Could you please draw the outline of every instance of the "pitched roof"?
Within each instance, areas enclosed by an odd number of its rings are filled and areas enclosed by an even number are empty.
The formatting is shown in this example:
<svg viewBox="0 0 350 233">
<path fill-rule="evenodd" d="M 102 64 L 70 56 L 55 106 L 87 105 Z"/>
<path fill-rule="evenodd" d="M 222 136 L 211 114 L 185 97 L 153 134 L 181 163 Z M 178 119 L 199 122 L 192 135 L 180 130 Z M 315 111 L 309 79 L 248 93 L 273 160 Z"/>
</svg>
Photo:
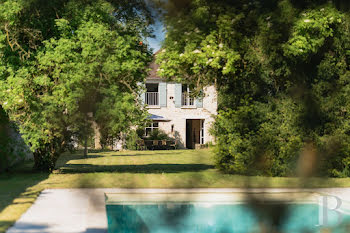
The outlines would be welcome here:
<svg viewBox="0 0 350 233">
<path fill-rule="evenodd" d="M 154 57 L 152 63 L 150 65 L 151 70 L 150 70 L 148 74 L 147 79 L 162 79 L 162 78 L 158 76 L 157 71 L 159 67 L 158 63 L 157 65 L 155 61 L 156 56 L 160 51 L 159 49 L 154 55 Z"/>
</svg>

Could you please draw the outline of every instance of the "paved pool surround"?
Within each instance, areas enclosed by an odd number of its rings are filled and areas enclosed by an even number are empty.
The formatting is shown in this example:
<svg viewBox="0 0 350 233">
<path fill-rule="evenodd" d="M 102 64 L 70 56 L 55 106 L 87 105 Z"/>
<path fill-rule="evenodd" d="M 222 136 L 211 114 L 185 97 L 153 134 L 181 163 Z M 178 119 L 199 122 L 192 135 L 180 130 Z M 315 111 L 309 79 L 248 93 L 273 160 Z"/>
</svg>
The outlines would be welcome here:
<svg viewBox="0 0 350 233">
<path fill-rule="evenodd" d="M 32 206 L 21 217 L 6 233 L 103 233 L 107 233 L 107 219 L 105 205 L 105 194 L 110 194 L 114 199 L 118 196 L 122 198 L 142 199 L 142 196 L 154 198 L 156 196 L 177 196 L 175 194 L 200 196 L 205 197 L 215 197 L 215 193 L 222 198 L 233 197 L 242 197 L 246 191 L 253 194 L 264 193 L 269 193 L 269 195 L 290 198 L 292 193 L 316 193 L 336 196 L 350 203 L 350 188 L 329 188 L 325 189 L 230 189 L 48 189 L 43 191 Z M 315 196 L 310 195 L 309 199 L 304 201 L 315 200 Z"/>
</svg>

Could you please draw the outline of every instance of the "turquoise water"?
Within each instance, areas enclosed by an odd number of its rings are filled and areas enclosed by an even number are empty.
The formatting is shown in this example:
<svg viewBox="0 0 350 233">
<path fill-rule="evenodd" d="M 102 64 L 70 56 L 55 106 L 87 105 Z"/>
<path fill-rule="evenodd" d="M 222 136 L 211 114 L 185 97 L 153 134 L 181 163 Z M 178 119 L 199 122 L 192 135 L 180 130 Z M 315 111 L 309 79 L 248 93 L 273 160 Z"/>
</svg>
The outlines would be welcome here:
<svg viewBox="0 0 350 233">
<path fill-rule="evenodd" d="M 272 205 L 266 205 L 259 208 L 252 209 L 246 204 L 179 204 L 167 203 L 169 204 L 157 204 L 107 205 L 108 229 L 108 233 L 196 233 L 244 233 L 259 232 L 259 226 L 263 224 L 269 228 L 266 232 L 272 232 L 273 227 L 280 232 L 291 233 L 319 233 L 321 228 L 317 226 L 319 223 L 319 206 L 315 204 L 294 204 L 286 206 Z M 345 233 L 350 232 L 350 228 L 343 227 L 344 223 L 350 223 L 350 215 L 342 215 L 342 224 L 338 226 L 338 215 L 332 211 L 328 211 L 328 226 L 334 228 L 332 232 L 339 233 Z M 269 218 L 272 214 L 275 218 Z"/>
</svg>

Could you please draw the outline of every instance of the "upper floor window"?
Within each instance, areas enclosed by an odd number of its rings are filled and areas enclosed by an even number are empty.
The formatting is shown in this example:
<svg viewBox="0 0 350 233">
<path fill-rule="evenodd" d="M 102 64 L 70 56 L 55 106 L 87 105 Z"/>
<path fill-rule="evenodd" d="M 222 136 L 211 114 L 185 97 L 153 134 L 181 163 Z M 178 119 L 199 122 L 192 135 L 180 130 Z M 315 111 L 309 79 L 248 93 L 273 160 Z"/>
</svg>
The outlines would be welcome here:
<svg viewBox="0 0 350 233">
<path fill-rule="evenodd" d="M 147 90 L 145 94 L 145 103 L 150 106 L 159 106 L 159 84 L 157 83 L 149 83 L 145 85 Z"/>
<path fill-rule="evenodd" d="M 183 84 L 182 87 L 182 106 L 194 106 L 194 99 L 191 95 L 192 89 L 189 85 Z"/>
</svg>

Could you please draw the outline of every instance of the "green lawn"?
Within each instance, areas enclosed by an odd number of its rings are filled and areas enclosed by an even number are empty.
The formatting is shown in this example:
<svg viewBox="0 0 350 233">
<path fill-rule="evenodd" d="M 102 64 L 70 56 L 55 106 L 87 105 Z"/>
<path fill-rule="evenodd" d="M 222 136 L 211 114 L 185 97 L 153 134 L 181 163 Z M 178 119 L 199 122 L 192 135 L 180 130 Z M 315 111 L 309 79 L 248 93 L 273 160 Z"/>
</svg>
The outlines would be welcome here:
<svg viewBox="0 0 350 233">
<path fill-rule="evenodd" d="M 213 153 L 209 148 L 204 150 L 147 151 L 141 151 L 90 153 L 88 158 L 84 159 L 80 153 L 62 155 L 57 163 L 56 169 L 52 174 L 36 173 L 31 172 L 30 168 L 32 164 L 28 163 L 24 164 L 11 173 L 0 175 L 0 232 L 4 232 L 10 226 L 28 209 L 43 189 L 52 188 L 208 188 L 261 187 L 350 187 L 350 178 L 342 179 L 324 179 L 314 178 L 302 183 L 299 179 L 291 178 L 247 177 L 220 173 L 214 168 Z"/>
</svg>

